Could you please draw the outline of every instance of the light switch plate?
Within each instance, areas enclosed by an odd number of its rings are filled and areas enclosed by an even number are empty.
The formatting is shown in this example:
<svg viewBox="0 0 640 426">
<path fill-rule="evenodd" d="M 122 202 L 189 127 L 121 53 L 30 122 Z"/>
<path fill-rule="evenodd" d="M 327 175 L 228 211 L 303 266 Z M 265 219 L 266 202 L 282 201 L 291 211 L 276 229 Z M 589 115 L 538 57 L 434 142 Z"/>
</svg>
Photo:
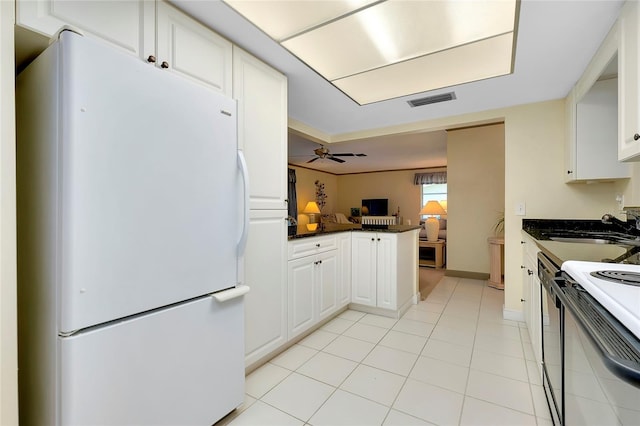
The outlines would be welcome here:
<svg viewBox="0 0 640 426">
<path fill-rule="evenodd" d="M 526 206 L 525 202 L 519 202 L 516 204 L 515 213 L 516 215 L 521 216 L 525 216 L 526 214 Z"/>
</svg>

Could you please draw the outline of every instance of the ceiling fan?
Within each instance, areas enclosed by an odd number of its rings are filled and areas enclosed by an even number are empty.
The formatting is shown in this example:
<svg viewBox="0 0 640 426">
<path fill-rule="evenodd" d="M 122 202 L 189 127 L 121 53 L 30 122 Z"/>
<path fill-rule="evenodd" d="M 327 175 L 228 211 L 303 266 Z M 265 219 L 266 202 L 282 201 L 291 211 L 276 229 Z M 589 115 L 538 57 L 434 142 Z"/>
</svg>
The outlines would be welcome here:
<svg viewBox="0 0 640 426">
<path fill-rule="evenodd" d="M 310 163 L 320 159 L 329 159 L 335 161 L 339 163 L 343 163 L 346 161 L 337 157 L 363 157 L 367 155 L 363 153 L 338 153 L 334 154 L 330 153 L 329 149 L 323 146 L 322 147 L 314 149 L 314 154 L 315 152 L 316 157 L 306 162 Z"/>
</svg>

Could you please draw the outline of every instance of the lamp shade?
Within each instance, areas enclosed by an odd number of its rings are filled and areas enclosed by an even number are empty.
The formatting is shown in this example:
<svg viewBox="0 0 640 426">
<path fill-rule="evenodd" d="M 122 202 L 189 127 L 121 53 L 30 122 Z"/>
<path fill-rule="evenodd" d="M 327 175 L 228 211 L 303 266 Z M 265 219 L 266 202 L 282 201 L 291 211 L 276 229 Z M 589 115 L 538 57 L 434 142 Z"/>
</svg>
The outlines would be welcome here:
<svg viewBox="0 0 640 426">
<path fill-rule="evenodd" d="M 420 212 L 420 215 L 442 215 L 446 214 L 446 212 L 438 201 L 433 200 L 429 200 L 423 207 Z"/>
<path fill-rule="evenodd" d="M 320 213 L 320 210 L 316 202 L 312 201 L 308 202 L 303 211 L 303 213 L 308 214 L 316 214 Z"/>
</svg>

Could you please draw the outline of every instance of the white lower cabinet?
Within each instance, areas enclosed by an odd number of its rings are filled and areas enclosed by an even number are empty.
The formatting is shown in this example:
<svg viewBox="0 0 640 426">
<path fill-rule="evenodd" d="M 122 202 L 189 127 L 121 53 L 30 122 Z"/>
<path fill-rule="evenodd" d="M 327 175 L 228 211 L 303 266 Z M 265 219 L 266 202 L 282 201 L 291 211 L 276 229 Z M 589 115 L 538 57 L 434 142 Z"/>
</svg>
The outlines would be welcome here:
<svg viewBox="0 0 640 426">
<path fill-rule="evenodd" d="M 338 307 L 338 250 L 334 248 L 323 252 L 289 260 L 288 265 L 288 337 L 290 339 L 302 333 L 337 311 Z M 291 248 L 297 244 L 308 244 L 314 241 L 310 238 L 306 238 L 298 242 L 289 242 L 290 252 L 295 251 Z"/>
<path fill-rule="evenodd" d="M 523 311 L 534 353 L 539 368 L 542 360 L 541 315 L 541 297 L 540 288 L 541 284 L 537 272 L 537 254 L 540 250 L 533 240 L 527 236 L 523 236 L 522 242 L 523 248 L 523 262 L 522 266 L 523 276 L 523 287 L 521 300 L 523 304 Z"/>
<path fill-rule="evenodd" d="M 287 245 L 286 210 L 261 210 L 251 212 L 249 234 L 245 254 L 241 262 L 240 280 L 250 287 L 250 291 L 245 297 L 245 365 L 249 366 L 277 349 L 287 341 L 287 285 L 286 262 Z"/>
<path fill-rule="evenodd" d="M 352 239 L 350 231 L 336 235 L 338 252 L 337 291 L 337 299 L 338 309 L 348 305 L 351 301 L 351 267 L 352 261 L 351 259 L 352 253 L 351 249 Z"/>
<path fill-rule="evenodd" d="M 352 302 L 358 304 L 375 307 L 377 304 L 377 267 L 378 259 L 376 237 L 375 233 L 361 232 L 352 234 Z"/>
<path fill-rule="evenodd" d="M 418 275 L 417 270 L 417 231 L 399 233 L 352 232 L 352 303 L 372 307 L 380 308 L 392 311 L 397 315 L 397 311 L 407 304 L 416 293 Z"/>
</svg>

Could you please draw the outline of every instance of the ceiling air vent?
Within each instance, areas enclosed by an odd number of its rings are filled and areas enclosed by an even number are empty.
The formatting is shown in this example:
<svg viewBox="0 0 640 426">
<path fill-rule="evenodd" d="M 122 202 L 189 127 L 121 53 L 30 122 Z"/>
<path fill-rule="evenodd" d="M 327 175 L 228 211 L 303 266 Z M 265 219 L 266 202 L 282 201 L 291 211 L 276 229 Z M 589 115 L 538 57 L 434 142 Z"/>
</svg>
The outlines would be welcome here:
<svg viewBox="0 0 640 426">
<path fill-rule="evenodd" d="M 423 106 L 425 105 L 454 100 L 456 99 L 455 92 L 450 92 L 431 96 L 412 100 L 407 101 L 411 107 Z"/>
</svg>

